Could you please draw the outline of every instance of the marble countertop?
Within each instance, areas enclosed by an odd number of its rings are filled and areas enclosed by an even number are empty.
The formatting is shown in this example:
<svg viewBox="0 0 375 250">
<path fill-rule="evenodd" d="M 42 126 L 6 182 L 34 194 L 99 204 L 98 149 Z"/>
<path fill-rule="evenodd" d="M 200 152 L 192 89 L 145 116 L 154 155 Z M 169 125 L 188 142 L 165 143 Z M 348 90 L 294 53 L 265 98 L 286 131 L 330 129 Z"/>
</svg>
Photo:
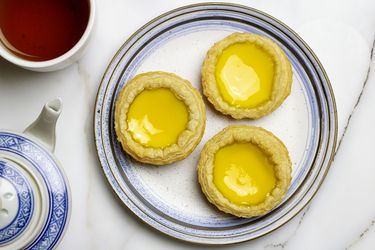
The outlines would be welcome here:
<svg viewBox="0 0 375 250">
<path fill-rule="evenodd" d="M 370 192 L 375 189 L 375 171 L 371 141 L 375 139 L 375 69 L 373 52 L 375 41 L 375 2 L 371 0 L 329 0 L 269 0 L 239 1 L 232 2 L 256 8 L 271 14 L 293 28 L 311 47 L 320 59 L 328 74 L 335 92 L 339 117 L 339 142 L 334 161 L 326 179 L 312 202 L 292 220 L 274 232 L 255 240 L 231 246 L 216 247 L 212 249 L 372 249 L 375 245 L 375 200 Z M 97 90 L 106 67 L 117 50 L 128 37 L 147 21 L 168 10 L 184 5 L 204 1 L 179 1 L 155 0 L 151 2 L 145 0 L 109 1 L 97 0 L 97 20 L 92 39 L 84 56 L 80 61 L 61 71 L 50 73 L 36 73 L 24 70 L 0 59 L 0 128 L 22 131 L 37 115 L 44 103 L 56 96 L 62 97 L 64 109 L 57 126 L 57 140 L 56 155 L 64 166 L 73 194 L 73 210 L 67 233 L 57 249 L 143 249 L 202 249 L 207 247 L 193 245 L 169 238 L 155 231 L 136 218 L 119 202 L 103 174 L 97 159 L 93 133 L 93 111 Z"/>
</svg>

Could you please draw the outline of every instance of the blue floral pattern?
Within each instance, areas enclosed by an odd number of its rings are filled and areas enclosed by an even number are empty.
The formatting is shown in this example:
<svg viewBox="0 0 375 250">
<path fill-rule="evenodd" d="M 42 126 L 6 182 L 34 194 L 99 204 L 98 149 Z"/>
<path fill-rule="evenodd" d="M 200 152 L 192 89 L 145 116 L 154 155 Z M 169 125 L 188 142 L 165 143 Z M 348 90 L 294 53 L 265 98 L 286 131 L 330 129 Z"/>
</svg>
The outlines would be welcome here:
<svg viewBox="0 0 375 250">
<path fill-rule="evenodd" d="M 6 132 L 0 132 L 0 151 L 5 151 L 9 153 L 14 154 L 22 158 L 32 164 L 42 177 L 48 190 L 49 206 L 46 224 L 40 233 L 33 242 L 26 247 L 27 250 L 38 250 L 53 249 L 58 242 L 63 233 L 68 220 L 70 211 L 69 204 L 69 197 L 68 188 L 65 182 L 64 176 L 53 158 L 49 152 L 24 136 Z"/>
<path fill-rule="evenodd" d="M 15 168 L 3 161 L 0 161 L 0 178 L 7 180 L 12 184 L 17 191 L 17 196 L 19 203 L 18 210 L 16 215 L 12 222 L 8 225 L 0 230 L 0 245 L 7 243 L 14 239 L 23 232 L 28 225 L 31 219 L 34 207 L 34 196 L 30 185 L 24 175 Z"/>
</svg>

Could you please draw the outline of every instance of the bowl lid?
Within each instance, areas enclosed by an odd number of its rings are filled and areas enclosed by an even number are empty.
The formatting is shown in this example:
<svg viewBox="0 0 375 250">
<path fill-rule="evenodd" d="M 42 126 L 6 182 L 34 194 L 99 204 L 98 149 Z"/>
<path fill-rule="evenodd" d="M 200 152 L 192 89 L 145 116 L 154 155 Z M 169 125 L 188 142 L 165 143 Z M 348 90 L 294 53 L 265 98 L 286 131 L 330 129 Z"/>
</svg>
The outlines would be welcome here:
<svg viewBox="0 0 375 250">
<path fill-rule="evenodd" d="M 69 190 L 64 176 L 55 159 L 52 154 L 27 136 L 20 134 L 0 131 L 0 249 L 51 249 L 56 245 L 63 234 L 70 214 L 70 197 Z"/>
</svg>

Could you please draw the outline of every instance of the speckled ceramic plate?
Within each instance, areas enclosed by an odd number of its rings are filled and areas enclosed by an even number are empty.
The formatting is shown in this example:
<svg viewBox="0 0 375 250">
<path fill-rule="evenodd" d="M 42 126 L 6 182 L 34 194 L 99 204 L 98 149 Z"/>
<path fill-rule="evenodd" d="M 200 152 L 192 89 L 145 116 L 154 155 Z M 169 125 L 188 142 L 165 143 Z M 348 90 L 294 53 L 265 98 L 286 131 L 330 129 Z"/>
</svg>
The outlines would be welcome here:
<svg viewBox="0 0 375 250">
<path fill-rule="evenodd" d="M 140 29 L 122 46 L 109 65 L 101 83 L 98 93 L 95 112 L 95 134 L 98 153 L 104 172 L 113 189 L 127 207 L 142 220 L 159 231 L 182 240 L 205 244 L 228 244 L 252 239 L 263 235 L 277 228 L 295 216 L 310 200 L 318 189 L 328 170 L 335 149 L 337 129 L 335 102 L 331 87 L 322 67 L 317 58 L 299 36 L 281 22 L 266 14 L 247 7 L 227 4 L 201 4 L 188 6 L 171 11 L 151 21 Z M 114 127 L 114 108 L 117 97 L 126 82 L 139 73 L 149 71 L 161 70 L 175 73 L 190 81 L 200 91 L 200 68 L 207 51 L 213 43 L 234 32 L 252 32 L 266 36 L 277 42 L 286 53 L 293 65 L 293 82 L 292 93 L 279 109 L 270 115 L 261 119 L 252 121 L 245 120 L 235 121 L 219 114 L 207 103 L 207 126 L 203 139 L 196 149 L 187 159 L 167 166 L 155 167 L 137 163 L 124 153 L 116 138 Z M 293 164 L 292 182 L 284 201 L 276 208 L 265 216 L 249 219 L 236 218 L 220 212 L 207 202 L 200 190 L 197 180 L 196 166 L 202 147 L 209 138 L 229 124 L 245 124 L 265 127 L 284 141 L 290 152 Z"/>
</svg>

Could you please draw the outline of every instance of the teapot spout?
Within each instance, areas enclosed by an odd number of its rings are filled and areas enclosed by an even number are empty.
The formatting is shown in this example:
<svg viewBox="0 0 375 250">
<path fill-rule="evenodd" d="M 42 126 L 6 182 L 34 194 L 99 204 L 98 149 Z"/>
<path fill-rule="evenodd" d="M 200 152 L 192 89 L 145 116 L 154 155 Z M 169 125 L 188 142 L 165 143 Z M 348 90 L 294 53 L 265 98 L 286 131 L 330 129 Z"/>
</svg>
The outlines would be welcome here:
<svg viewBox="0 0 375 250">
<path fill-rule="evenodd" d="M 55 133 L 56 123 L 62 109 L 62 102 L 60 98 L 57 98 L 45 104 L 39 116 L 30 126 L 25 129 L 24 133 L 32 136 L 38 139 L 52 152 L 54 151 L 55 147 L 55 142 L 56 138 Z"/>
</svg>

